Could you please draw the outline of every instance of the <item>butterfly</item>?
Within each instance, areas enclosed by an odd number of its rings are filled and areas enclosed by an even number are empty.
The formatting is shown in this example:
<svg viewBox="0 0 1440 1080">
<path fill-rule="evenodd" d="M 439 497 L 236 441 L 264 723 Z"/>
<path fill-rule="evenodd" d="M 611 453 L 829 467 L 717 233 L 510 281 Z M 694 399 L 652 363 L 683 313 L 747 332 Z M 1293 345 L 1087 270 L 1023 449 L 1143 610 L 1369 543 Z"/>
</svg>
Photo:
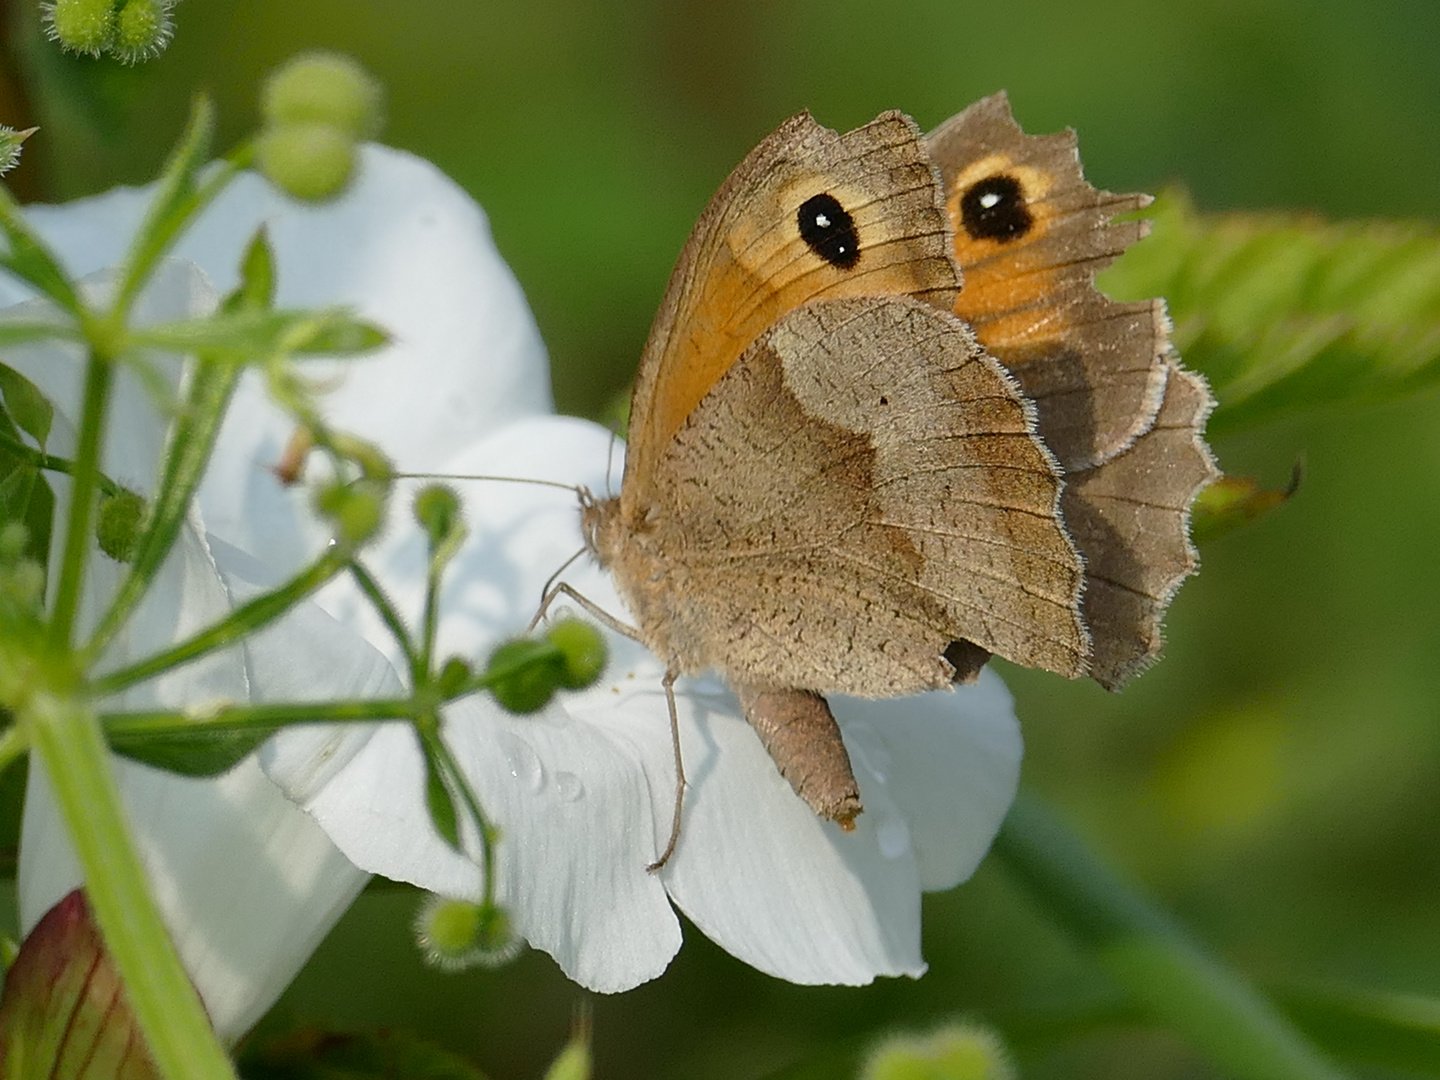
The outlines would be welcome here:
<svg viewBox="0 0 1440 1080">
<path fill-rule="evenodd" d="M 841 135 L 801 113 L 763 140 L 728 177 L 699 218 L 674 270 L 638 367 L 630 415 L 630 442 L 618 497 L 582 496 L 581 522 L 589 551 L 608 569 L 637 624 L 632 632 L 667 664 L 667 688 L 681 674 L 718 671 L 737 693 L 744 714 L 795 791 L 819 814 L 848 829 L 863 807 L 847 752 L 824 695 L 895 696 L 973 681 L 991 656 L 1116 688 L 1159 654 L 1161 619 L 1179 583 L 1198 566 L 1187 523 L 1193 496 L 1218 474 L 1201 432 L 1212 401 L 1202 377 L 1183 369 L 1170 344 L 1163 300 L 1117 303 L 1096 289 L 1094 275 L 1145 233 L 1144 221 L 1114 219 L 1147 205 L 1147 196 L 1102 193 L 1083 180 L 1073 134 L 1025 136 L 1001 93 L 974 104 L 927 135 L 898 111 Z"/>
</svg>

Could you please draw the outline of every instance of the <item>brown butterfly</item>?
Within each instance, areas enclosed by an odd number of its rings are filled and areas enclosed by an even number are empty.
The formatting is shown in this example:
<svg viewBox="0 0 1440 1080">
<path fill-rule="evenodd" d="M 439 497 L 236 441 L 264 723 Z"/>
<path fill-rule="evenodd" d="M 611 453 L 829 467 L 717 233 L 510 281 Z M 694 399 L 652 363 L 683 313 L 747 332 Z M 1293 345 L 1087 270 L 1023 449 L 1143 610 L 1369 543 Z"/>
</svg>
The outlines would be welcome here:
<svg viewBox="0 0 1440 1080">
<path fill-rule="evenodd" d="M 1202 378 L 1182 369 L 1169 344 L 1163 301 L 1117 304 L 1096 289 L 1093 276 L 1144 233 L 1144 222 L 1112 222 L 1149 199 L 1098 192 L 1082 179 L 1073 133 L 1029 138 L 1015 124 L 1003 94 L 972 105 L 927 137 L 896 111 L 842 136 L 801 113 L 760 143 L 727 179 L 700 217 L 677 263 L 640 363 L 632 402 L 629 452 L 618 498 L 581 498 L 585 537 L 639 623 L 635 634 L 677 674 L 721 672 L 782 773 L 814 811 L 848 829 L 862 808 L 849 757 L 823 694 L 890 697 L 973 680 L 990 655 L 1115 687 L 1158 655 L 1162 612 L 1197 560 L 1188 536 L 1189 503 L 1216 472 L 1200 431 L 1212 403 Z"/>
</svg>

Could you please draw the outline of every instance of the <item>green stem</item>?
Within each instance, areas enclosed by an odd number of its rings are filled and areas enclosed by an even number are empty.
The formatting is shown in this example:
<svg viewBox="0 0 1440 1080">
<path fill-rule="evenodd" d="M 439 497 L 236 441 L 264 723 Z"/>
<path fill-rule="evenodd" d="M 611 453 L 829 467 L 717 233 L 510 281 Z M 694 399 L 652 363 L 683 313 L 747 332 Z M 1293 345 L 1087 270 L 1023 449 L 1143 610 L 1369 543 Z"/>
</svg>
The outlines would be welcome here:
<svg viewBox="0 0 1440 1080">
<path fill-rule="evenodd" d="M 175 734 L 193 734 L 206 731 L 224 732 L 263 729 L 275 730 L 295 724 L 334 723 L 411 718 L 417 709 L 415 703 L 402 699 L 378 699 L 363 701 L 306 703 L 239 706 L 220 709 L 199 719 L 192 713 L 159 710 L 101 714 L 100 720 L 108 737 L 161 736 Z"/>
<path fill-rule="evenodd" d="M 109 756 L 94 716 L 77 699 L 38 693 L 21 715 L 52 784 L 68 832 L 84 872 L 87 893 L 107 947 L 121 975 L 131 1005 L 161 1074 L 170 1080 L 234 1080 L 235 1075 L 210 1026 L 202 1004 L 185 971 L 148 890 L 143 868 L 125 825 L 119 791 L 109 765 Z"/>
<path fill-rule="evenodd" d="M 1123 881 L 1099 860 L 1047 810 L 1022 793 L 1008 816 L 992 850 L 1002 864 L 1076 940 L 1089 948 L 1096 959 L 1151 1018 L 1172 1028 L 1237 1080 L 1340 1080 L 1344 1076 L 1251 985 L 1209 953 L 1163 910 Z"/>
<path fill-rule="evenodd" d="M 484 903 L 493 905 L 495 885 L 495 846 L 496 834 L 467 779 L 444 740 L 441 730 L 442 720 L 437 712 L 417 720 L 417 731 L 422 740 L 426 741 L 449 775 L 452 790 L 458 791 L 476 827 L 481 849 L 481 864 L 484 881 Z"/>
<path fill-rule="evenodd" d="M 92 346 L 86 366 L 79 444 L 76 455 L 64 550 L 51 625 L 51 642 L 67 649 L 71 642 L 86 570 L 91 536 L 90 522 L 99 475 L 99 463 L 108 412 L 108 404 L 113 377 L 113 367 L 109 357 L 100 355 Z"/>
<path fill-rule="evenodd" d="M 44 453 L 20 441 L 12 439 L 0 432 L 0 447 L 40 469 L 72 476 L 75 470 L 75 463 L 68 459 Z M 97 483 L 99 490 L 107 496 L 120 493 L 123 489 L 102 472 L 97 474 Z"/>
<path fill-rule="evenodd" d="M 370 601 L 391 632 L 397 643 L 405 653 L 410 669 L 413 684 L 417 686 L 425 679 L 426 671 L 419 661 L 410 639 L 408 629 L 392 603 L 379 584 L 359 560 L 352 558 L 349 564 L 350 573 L 359 588 Z"/>
<path fill-rule="evenodd" d="M 97 657 L 143 598 L 170 553 L 186 519 L 186 514 L 209 459 L 240 369 L 207 361 L 198 356 L 192 365 L 186 395 L 170 428 L 160 480 L 133 563 L 86 647 L 88 658 Z"/>
<path fill-rule="evenodd" d="M 30 744 L 29 734 L 24 727 L 15 723 L 0 735 L 0 774 L 3 774 L 16 759 L 28 751 Z"/>
<path fill-rule="evenodd" d="M 289 611 L 295 604 L 321 587 L 346 567 L 348 559 L 332 548 L 323 553 L 316 561 L 276 590 L 262 595 L 233 610 L 228 616 L 187 640 L 130 666 L 97 678 L 91 686 L 96 697 L 105 697 L 171 668 L 182 665 L 252 634 Z"/>
</svg>

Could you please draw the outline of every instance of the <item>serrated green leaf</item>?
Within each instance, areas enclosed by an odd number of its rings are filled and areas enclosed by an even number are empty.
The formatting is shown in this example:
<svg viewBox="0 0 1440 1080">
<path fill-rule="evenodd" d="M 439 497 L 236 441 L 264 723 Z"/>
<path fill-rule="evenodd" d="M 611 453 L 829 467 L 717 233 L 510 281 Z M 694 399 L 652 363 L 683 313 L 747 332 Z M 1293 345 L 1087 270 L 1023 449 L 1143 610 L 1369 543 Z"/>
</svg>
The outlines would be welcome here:
<svg viewBox="0 0 1440 1080">
<path fill-rule="evenodd" d="M 126 310 L 149 278 L 155 265 L 169 249 L 199 206 L 197 177 L 211 152 L 215 122 L 213 105 L 205 95 L 198 95 L 194 102 L 187 127 L 156 183 L 153 197 L 126 258 L 117 295 L 117 309 Z"/>
<path fill-rule="evenodd" d="M 4 233 L 5 246 L 0 252 L 0 267 L 27 282 L 72 314 L 81 314 L 83 306 L 75 289 L 58 260 L 31 229 L 23 217 L 19 206 L 4 187 L 0 185 L 0 232 Z"/>
<path fill-rule="evenodd" d="M 427 1080 L 486 1080 L 483 1073 L 459 1057 L 406 1032 L 345 1033 L 310 1028 L 259 1042 L 247 1048 L 239 1064 L 245 1080 L 394 1080 L 398 1078 L 423 1078 Z"/>
<path fill-rule="evenodd" d="M 178 352 L 205 352 L 217 359 L 237 363 L 284 354 L 315 355 L 351 355 L 370 351 L 389 342 L 385 332 L 343 310 L 283 311 L 243 308 L 202 319 L 156 324 L 134 332 L 130 341 L 138 346 Z"/>
<path fill-rule="evenodd" d="M 1120 300 L 1164 295 L 1175 323 L 1174 340 L 1188 364 L 1207 374 L 1220 405 L 1209 426 L 1217 432 L 1265 420 L 1286 409 L 1345 400 L 1378 399 L 1406 394 L 1440 382 L 1440 229 L 1430 225 L 1375 222 L 1333 223 L 1297 214 L 1197 214 L 1183 193 L 1168 192 L 1146 212 L 1153 219 L 1152 235 L 1131 250 L 1099 279 L 1103 289 Z"/>
<path fill-rule="evenodd" d="M 34 438 L 42 449 L 47 441 L 54 415 L 53 405 L 35 385 L 18 372 L 0 362 L 0 391 L 7 411 L 18 427 Z"/>
<path fill-rule="evenodd" d="M 195 777 L 217 776 L 227 772 L 256 750 L 273 733 L 267 728 L 239 731 L 231 729 L 215 730 L 198 721 L 192 729 L 164 732 L 131 732 L 123 729 L 107 730 L 107 740 L 112 750 L 126 757 L 172 773 Z"/>
<path fill-rule="evenodd" d="M 157 1080 L 161 1077 L 149 1055 L 114 966 L 104 947 L 82 891 L 73 891 L 43 917 L 27 937 L 7 975 L 0 1003 L 0 1075 L 10 1080 Z"/>
</svg>

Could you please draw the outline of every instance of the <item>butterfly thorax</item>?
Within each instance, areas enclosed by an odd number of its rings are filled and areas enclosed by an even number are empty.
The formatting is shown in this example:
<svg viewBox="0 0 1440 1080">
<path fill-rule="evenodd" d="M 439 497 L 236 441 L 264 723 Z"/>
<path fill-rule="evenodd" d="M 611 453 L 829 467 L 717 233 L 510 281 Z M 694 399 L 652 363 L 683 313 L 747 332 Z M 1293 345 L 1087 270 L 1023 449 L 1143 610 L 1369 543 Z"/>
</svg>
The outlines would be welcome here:
<svg viewBox="0 0 1440 1080">
<path fill-rule="evenodd" d="M 596 499 L 585 492 L 581 501 L 581 526 L 586 545 L 601 567 L 609 571 L 623 602 L 633 615 L 644 644 L 676 670 L 694 673 L 709 666 L 692 643 L 681 641 L 687 620 L 676 618 L 677 581 L 682 570 L 665 558 L 659 548 L 661 542 L 653 514 L 635 511 L 620 497 Z"/>
</svg>

